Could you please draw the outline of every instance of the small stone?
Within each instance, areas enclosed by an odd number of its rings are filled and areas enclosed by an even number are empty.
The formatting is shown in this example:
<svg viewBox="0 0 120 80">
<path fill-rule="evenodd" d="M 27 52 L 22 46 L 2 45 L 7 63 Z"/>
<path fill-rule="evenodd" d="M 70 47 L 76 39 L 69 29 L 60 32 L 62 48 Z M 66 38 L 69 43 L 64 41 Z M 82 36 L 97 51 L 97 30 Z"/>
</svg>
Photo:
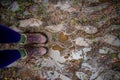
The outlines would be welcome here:
<svg viewBox="0 0 120 80">
<path fill-rule="evenodd" d="M 62 57 L 60 54 L 60 51 L 56 50 L 51 50 L 50 57 L 54 59 L 54 60 L 58 62 L 63 63 L 66 61 L 63 55 Z"/>
<path fill-rule="evenodd" d="M 99 53 L 101 54 L 105 54 L 112 53 L 115 51 L 110 48 L 106 47 L 101 47 L 103 48 L 99 49 Z"/>
<path fill-rule="evenodd" d="M 83 52 L 85 53 L 91 51 L 91 48 L 83 48 Z"/>
<path fill-rule="evenodd" d="M 42 25 L 42 21 L 38 19 L 32 18 L 24 20 L 22 20 L 20 21 L 20 25 L 18 26 L 23 27 L 38 27 Z"/>
<path fill-rule="evenodd" d="M 70 12 L 75 11 L 75 9 L 71 7 L 70 3 L 68 1 L 64 2 L 64 4 L 59 1 L 57 4 L 58 5 L 53 6 L 56 8 L 60 8 L 61 10 Z"/>
<path fill-rule="evenodd" d="M 88 77 L 88 75 L 82 72 L 78 72 L 78 71 L 75 73 L 76 75 L 79 79 L 80 80 L 89 80 Z"/>
<path fill-rule="evenodd" d="M 109 52 L 107 51 L 106 51 L 103 49 L 99 49 L 99 53 L 104 53 L 105 54 Z"/>
<path fill-rule="evenodd" d="M 60 24 L 56 25 L 51 25 L 46 27 L 47 30 L 53 33 L 56 33 L 61 31 L 65 29 L 65 26 L 63 24 Z"/>
<path fill-rule="evenodd" d="M 96 28 L 92 26 L 84 26 L 84 31 L 89 34 L 93 34 L 97 32 L 97 28 Z"/>
<path fill-rule="evenodd" d="M 111 45 L 119 47 L 120 45 L 120 41 L 118 37 L 117 39 L 117 37 L 113 35 L 108 34 L 103 37 L 103 41 Z"/>
<path fill-rule="evenodd" d="M 68 36 L 63 33 L 62 31 L 59 36 L 59 40 L 62 42 L 67 41 L 68 40 Z"/>
<path fill-rule="evenodd" d="M 77 51 L 79 52 L 72 52 L 71 56 L 73 57 L 70 59 L 79 60 L 77 59 L 82 59 L 83 58 L 83 54 L 82 56 L 83 52 L 81 51 Z"/>
<path fill-rule="evenodd" d="M 83 38 L 81 37 L 79 37 L 75 39 L 75 41 L 76 45 L 83 46 L 89 46 L 88 42 Z"/>
<path fill-rule="evenodd" d="M 96 27 L 90 26 L 75 26 L 76 29 L 82 30 L 89 34 L 93 34 L 97 32 L 98 31 Z"/>
</svg>

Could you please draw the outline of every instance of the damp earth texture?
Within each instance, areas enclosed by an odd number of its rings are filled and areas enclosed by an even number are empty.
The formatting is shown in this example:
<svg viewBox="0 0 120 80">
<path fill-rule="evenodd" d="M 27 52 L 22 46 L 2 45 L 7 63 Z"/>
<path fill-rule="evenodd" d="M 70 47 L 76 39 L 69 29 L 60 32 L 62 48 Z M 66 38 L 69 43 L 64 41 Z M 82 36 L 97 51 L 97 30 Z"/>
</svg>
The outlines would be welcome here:
<svg viewBox="0 0 120 80">
<path fill-rule="evenodd" d="M 0 69 L 0 80 L 120 80 L 120 0 L 0 0 L 0 24 L 5 25 L 14 30 L 20 33 L 36 33 L 43 32 L 47 34 L 49 38 L 49 42 L 43 46 L 49 47 L 49 51 L 47 55 L 43 56 L 36 55 L 36 54 L 31 56 L 24 59 L 21 59 L 10 65 L 4 69 Z M 7 48 L 16 49 L 23 48 L 24 45 L 17 43 L 11 44 L 0 44 L 0 49 L 9 49 Z M 30 44 L 36 46 L 41 46 L 41 44 Z"/>
</svg>

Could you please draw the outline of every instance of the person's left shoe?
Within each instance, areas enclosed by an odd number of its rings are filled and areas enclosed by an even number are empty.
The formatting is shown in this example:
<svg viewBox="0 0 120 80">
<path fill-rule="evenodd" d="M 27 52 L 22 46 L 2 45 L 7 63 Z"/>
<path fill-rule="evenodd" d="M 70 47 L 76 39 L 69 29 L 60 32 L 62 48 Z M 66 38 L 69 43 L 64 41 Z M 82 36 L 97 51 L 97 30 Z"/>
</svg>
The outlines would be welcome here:
<svg viewBox="0 0 120 80">
<path fill-rule="evenodd" d="M 46 34 L 44 33 L 38 33 L 34 34 L 28 33 L 30 34 L 22 34 L 21 37 L 20 43 L 26 43 L 24 44 L 35 43 L 46 44 L 48 42 L 48 38 Z"/>
</svg>

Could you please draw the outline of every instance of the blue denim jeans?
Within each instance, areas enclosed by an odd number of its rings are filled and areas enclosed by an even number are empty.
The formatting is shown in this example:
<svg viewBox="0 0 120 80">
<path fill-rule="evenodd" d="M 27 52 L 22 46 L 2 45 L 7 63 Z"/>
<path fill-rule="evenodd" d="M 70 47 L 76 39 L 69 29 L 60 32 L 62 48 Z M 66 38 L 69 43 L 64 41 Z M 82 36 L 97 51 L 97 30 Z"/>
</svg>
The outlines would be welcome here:
<svg viewBox="0 0 120 80">
<path fill-rule="evenodd" d="M 21 58 L 21 56 L 19 50 L 0 50 L 0 68 L 3 68 L 7 66 L 12 63 Z M 3 25 L 0 25 L 0 43 L 15 43 L 20 41 L 21 35 L 17 32 L 14 31 Z"/>
</svg>

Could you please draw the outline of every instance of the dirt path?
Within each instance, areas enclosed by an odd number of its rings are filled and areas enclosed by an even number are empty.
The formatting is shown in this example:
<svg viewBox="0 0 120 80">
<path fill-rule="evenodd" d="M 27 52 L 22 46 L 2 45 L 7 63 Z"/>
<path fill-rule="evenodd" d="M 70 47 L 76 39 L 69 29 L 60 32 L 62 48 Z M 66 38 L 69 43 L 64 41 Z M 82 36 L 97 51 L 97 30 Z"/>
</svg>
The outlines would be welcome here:
<svg viewBox="0 0 120 80">
<path fill-rule="evenodd" d="M 120 44 L 120 11 L 119 7 L 120 3 L 116 0 L 70 0 L 72 1 L 66 0 L 33 0 L 27 1 L 22 0 L 12 1 L 13 0 L 8 1 L 4 0 L 5 1 L 0 1 L 0 13 L 1 11 L 0 20 L 1 18 L 0 23 L 10 27 L 12 29 L 21 33 L 25 33 L 44 32 L 48 35 L 49 39 L 49 40 L 48 44 L 44 45 L 45 46 L 49 47 L 49 53 L 46 55 L 42 57 L 35 55 L 31 57 L 26 59 L 22 59 L 13 64 L 12 67 L 0 70 L 0 78 L 4 80 L 120 80 Z M 9 44 L 11 45 L 5 44 L 0 44 L 0 49 L 15 48 L 19 48 L 24 45 L 14 44 Z M 35 45 L 40 47 L 40 44 Z"/>
</svg>

